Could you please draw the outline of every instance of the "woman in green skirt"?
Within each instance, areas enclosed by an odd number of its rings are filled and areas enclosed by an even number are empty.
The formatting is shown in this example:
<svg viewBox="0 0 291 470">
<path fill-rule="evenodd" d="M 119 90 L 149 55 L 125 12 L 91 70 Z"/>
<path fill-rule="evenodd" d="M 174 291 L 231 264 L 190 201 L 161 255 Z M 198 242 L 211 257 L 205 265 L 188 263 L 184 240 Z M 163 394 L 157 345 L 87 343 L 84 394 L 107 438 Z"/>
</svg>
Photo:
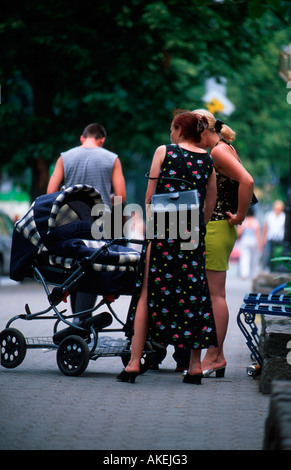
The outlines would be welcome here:
<svg viewBox="0 0 291 470">
<path fill-rule="evenodd" d="M 214 162 L 217 182 L 217 202 L 207 227 L 205 240 L 206 250 L 206 270 L 216 327 L 218 342 L 218 348 L 208 349 L 202 362 L 203 376 L 207 377 L 214 373 L 219 377 L 224 377 L 226 362 L 223 349 L 223 345 L 228 325 L 229 315 L 225 292 L 226 276 L 230 255 L 237 237 L 236 225 L 240 225 L 246 216 L 253 194 L 254 182 L 252 177 L 242 165 L 234 148 L 230 143 L 235 139 L 235 132 L 221 121 L 216 119 L 211 113 L 203 109 L 192 111 L 207 118 L 209 126 L 206 130 L 207 145 Z"/>
</svg>

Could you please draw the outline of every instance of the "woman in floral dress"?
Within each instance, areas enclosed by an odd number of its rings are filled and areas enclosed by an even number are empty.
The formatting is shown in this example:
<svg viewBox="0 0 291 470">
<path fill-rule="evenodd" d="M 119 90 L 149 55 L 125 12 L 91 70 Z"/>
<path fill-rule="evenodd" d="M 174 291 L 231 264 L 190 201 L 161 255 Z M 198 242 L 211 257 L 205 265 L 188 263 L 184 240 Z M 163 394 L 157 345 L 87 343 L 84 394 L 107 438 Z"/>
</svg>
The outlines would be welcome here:
<svg viewBox="0 0 291 470">
<path fill-rule="evenodd" d="M 171 138 L 172 144 L 158 147 L 154 154 L 146 196 L 146 205 L 149 210 L 151 198 L 155 190 L 159 193 L 197 189 L 199 196 L 199 240 L 193 249 L 185 249 L 180 237 L 171 237 L 168 226 L 164 236 L 159 235 L 158 224 L 155 228 L 155 238 L 147 241 L 143 249 L 143 256 L 129 313 L 126 328 L 127 335 L 132 337 L 130 362 L 117 378 L 122 381 L 134 381 L 139 372 L 140 362 L 146 337 L 159 343 L 171 344 L 179 348 L 191 349 L 191 357 L 187 374 L 184 378 L 184 382 L 193 383 L 201 383 L 202 372 L 200 359 L 201 349 L 214 347 L 217 341 L 215 326 L 205 270 L 205 247 L 204 243 L 205 227 L 212 213 L 216 200 L 216 179 L 211 157 L 203 149 L 203 136 L 208 125 L 207 119 L 189 112 L 179 112 L 174 118 L 171 127 Z M 186 183 L 191 177 L 192 186 Z M 185 181 L 179 181 L 174 178 L 178 178 Z"/>
</svg>

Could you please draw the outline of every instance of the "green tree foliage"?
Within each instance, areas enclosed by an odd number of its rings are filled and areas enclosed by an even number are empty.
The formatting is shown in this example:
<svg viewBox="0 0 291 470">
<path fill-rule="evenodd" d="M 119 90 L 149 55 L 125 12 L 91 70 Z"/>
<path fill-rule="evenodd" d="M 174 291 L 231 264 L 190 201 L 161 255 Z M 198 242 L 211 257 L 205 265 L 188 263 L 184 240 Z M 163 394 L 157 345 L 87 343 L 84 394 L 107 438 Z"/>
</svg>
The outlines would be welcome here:
<svg viewBox="0 0 291 470">
<path fill-rule="evenodd" d="M 88 122 L 100 122 L 106 127 L 109 137 L 106 146 L 120 154 L 125 169 L 138 172 L 149 164 L 154 147 L 168 141 L 171 113 L 176 107 L 193 108 L 200 104 L 205 77 L 222 75 L 230 77 L 240 76 L 241 70 L 249 78 L 247 70 L 274 34 L 273 28 L 280 24 L 283 29 L 289 21 L 289 11 L 282 1 L 259 1 L 135 0 L 96 0 L 78 1 L 56 0 L 52 3 L 42 0 L 12 1 L 3 0 L 1 7 L 0 34 L 1 62 L 0 66 L 1 102 L 0 110 L 1 136 L 0 142 L 1 166 L 14 175 L 21 174 L 28 165 L 33 173 L 31 197 L 45 192 L 49 165 L 54 163 L 60 152 L 78 143 L 79 134 Z M 237 93 L 233 84 L 233 100 Z"/>
<path fill-rule="evenodd" d="M 236 106 L 235 112 L 227 120 L 236 131 L 236 147 L 243 162 L 246 167 L 254 177 L 257 186 L 261 191 L 261 199 L 268 203 L 278 197 L 285 199 L 287 189 L 291 156 L 291 107 L 287 102 L 287 96 L 288 90 L 285 82 L 279 77 L 279 56 L 282 46 L 290 42 L 289 30 L 278 30 L 274 30 L 269 40 L 264 43 L 259 54 L 255 55 L 248 65 L 243 66 L 233 74 L 230 74 L 228 82 L 228 97 Z"/>
</svg>

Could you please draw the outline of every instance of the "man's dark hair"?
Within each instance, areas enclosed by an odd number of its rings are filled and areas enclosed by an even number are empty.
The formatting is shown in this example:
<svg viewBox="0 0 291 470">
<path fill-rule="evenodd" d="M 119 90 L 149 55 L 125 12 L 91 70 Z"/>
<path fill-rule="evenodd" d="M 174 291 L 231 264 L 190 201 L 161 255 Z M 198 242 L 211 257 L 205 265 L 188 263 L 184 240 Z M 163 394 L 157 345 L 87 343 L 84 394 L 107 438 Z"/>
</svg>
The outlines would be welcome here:
<svg viewBox="0 0 291 470">
<path fill-rule="evenodd" d="M 82 134 L 84 138 L 92 137 L 96 139 L 105 138 L 106 138 L 107 135 L 104 127 L 96 123 L 93 123 L 86 126 Z"/>
</svg>

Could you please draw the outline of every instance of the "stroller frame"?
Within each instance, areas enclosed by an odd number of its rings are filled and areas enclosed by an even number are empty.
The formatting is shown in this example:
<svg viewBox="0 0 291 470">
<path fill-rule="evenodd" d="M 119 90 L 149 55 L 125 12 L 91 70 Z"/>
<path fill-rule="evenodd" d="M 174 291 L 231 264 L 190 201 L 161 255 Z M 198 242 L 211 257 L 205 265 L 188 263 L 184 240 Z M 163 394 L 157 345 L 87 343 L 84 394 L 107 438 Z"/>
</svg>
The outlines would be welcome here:
<svg viewBox="0 0 291 470">
<path fill-rule="evenodd" d="M 57 192 L 40 196 L 33 202 L 27 214 L 15 224 L 12 242 L 10 269 L 10 278 L 16 281 L 21 281 L 25 278 L 33 279 L 42 284 L 50 306 L 44 310 L 32 313 L 28 304 L 25 305 L 25 313 L 15 316 L 8 321 L 4 330 L 0 332 L 0 353 L 2 366 L 11 369 L 21 364 L 25 358 L 27 349 L 55 349 L 57 353 L 57 363 L 63 375 L 76 376 L 82 374 L 86 369 L 90 359 L 96 360 L 100 357 L 120 356 L 124 365 L 128 363 L 130 356 L 130 339 L 110 338 L 104 342 L 98 341 L 99 333 L 110 332 L 124 332 L 124 325 L 112 308 L 113 301 L 121 295 L 132 295 L 134 279 L 141 255 L 127 244 L 143 244 L 143 240 L 134 240 L 127 238 L 104 238 L 103 227 L 100 239 L 93 237 L 92 230 L 93 224 L 100 216 L 93 215 L 93 207 L 103 202 L 100 193 L 91 186 L 78 184 Z M 103 298 L 96 306 L 84 311 L 67 314 L 67 309 L 61 310 L 58 306 L 74 291 L 95 293 Z M 31 321 L 36 320 L 54 320 L 53 335 L 49 337 L 27 338 L 17 329 L 10 326 L 17 320 Z M 145 372 L 151 363 L 153 347 L 149 340 L 145 346 L 141 363 L 141 372 Z M 109 328 L 114 318 L 120 324 L 120 328 Z M 108 311 L 98 313 L 99 309 L 105 305 Z M 64 324 L 65 329 L 59 329 L 59 324 Z M 78 317 L 78 323 L 72 321 Z"/>
<path fill-rule="evenodd" d="M 26 278 L 33 279 L 41 283 L 46 293 L 49 305 L 45 310 L 33 313 L 27 303 L 25 307 L 25 313 L 15 316 L 9 320 L 4 330 L 0 334 L 0 343 L 1 365 L 7 368 L 14 368 L 21 364 L 25 357 L 27 349 L 57 349 L 57 363 L 63 375 L 76 376 L 82 374 L 86 369 L 90 359 L 95 360 L 100 357 L 120 356 L 126 366 L 130 356 L 130 340 L 120 338 L 120 344 L 116 345 L 116 338 L 111 338 L 105 342 L 98 341 L 99 333 L 108 332 L 124 332 L 124 325 L 112 308 L 111 304 L 119 295 L 132 295 L 135 276 L 141 255 L 127 244 L 143 244 L 143 240 L 134 240 L 127 238 L 105 237 L 103 220 L 98 220 L 102 213 L 95 215 L 93 209 L 96 205 L 104 203 L 98 190 L 88 185 L 78 184 L 57 192 L 40 196 L 35 200 L 23 218 L 16 222 L 13 234 L 10 267 L 10 278 L 19 282 Z M 74 291 L 85 292 L 102 295 L 102 299 L 96 306 L 84 311 L 68 314 L 66 309 L 61 311 L 58 305 Z M 54 320 L 53 337 L 25 338 L 21 331 L 10 326 L 19 319 L 26 321 L 41 320 Z M 141 373 L 149 367 L 153 350 L 151 343 L 147 341 L 141 364 Z M 93 236 L 92 229 L 96 220 L 100 238 Z M 120 328 L 109 329 L 114 317 L 120 325 Z M 108 311 L 96 313 L 101 306 L 106 306 Z M 58 329 L 60 324 L 64 324 L 64 329 Z M 72 321 L 78 317 L 78 324 Z"/>
<path fill-rule="evenodd" d="M 62 284 L 58 284 L 50 291 L 49 287 L 53 282 L 47 282 L 37 266 L 37 260 L 32 266 L 35 280 L 41 283 L 44 288 L 50 305 L 47 309 L 32 314 L 29 305 L 25 305 L 25 314 L 16 315 L 7 322 L 6 327 L 0 334 L 1 358 L 1 365 L 7 368 L 14 368 L 21 364 L 25 358 L 27 349 L 57 349 L 57 363 L 60 370 L 64 375 L 73 376 L 79 376 L 85 371 L 90 360 L 96 360 L 100 357 L 109 357 L 120 356 L 124 365 L 128 363 L 130 356 L 130 340 L 123 340 L 119 346 L 107 344 L 98 348 L 98 339 L 99 333 L 118 332 L 123 332 L 124 324 L 113 309 L 111 305 L 116 298 L 115 294 L 104 296 L 96 306 L 91 309 L 65 316 L 66 309 L 61 311 L 57 307 L 60 302 L 66 301 L 68 296 L 78 287 L 78 283 L 85 275 L 87 266 L 91 266 L 94 261 L 112 245 L 132 243 L 139 244 L 144 243 L 140 240 L 133 240 L 124 238 L 110 240 L 90 256 L 78 261 L 77 267 Z M 25 338 L 19 330 L 10 327 L 12 323 L 19 319 L 27 321 L 38 320 L 55 320 L 53 331 L 54 337 L 45 337 Z M 153 345 L 147 340 L 141 361 L 141 373 L 145 372 L 149 367 L 152 361 Z M 108 308 L 109 312 L 103 312 L 92 317 L 85 322 L 85 326 L 73 324 L 69 321 L 75 317 L 81 318 L 96 311 L 104 305 Z M 66 334 L 59 343 L 53 340 L 58 331 L 58 325 L 62 322 L 68 326 L 67 331 L 60 330 Z M 106 328 L 112 323 L 112 316 L 120 324 L 122 328 Z M 53 315 L 46 315 L 51 311 Z"/>
</svg>

